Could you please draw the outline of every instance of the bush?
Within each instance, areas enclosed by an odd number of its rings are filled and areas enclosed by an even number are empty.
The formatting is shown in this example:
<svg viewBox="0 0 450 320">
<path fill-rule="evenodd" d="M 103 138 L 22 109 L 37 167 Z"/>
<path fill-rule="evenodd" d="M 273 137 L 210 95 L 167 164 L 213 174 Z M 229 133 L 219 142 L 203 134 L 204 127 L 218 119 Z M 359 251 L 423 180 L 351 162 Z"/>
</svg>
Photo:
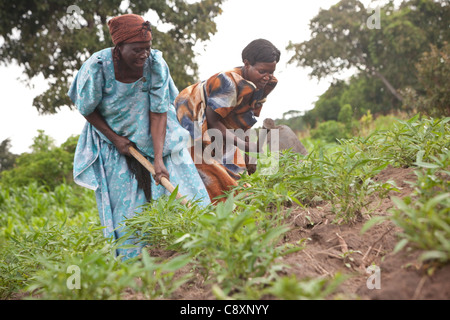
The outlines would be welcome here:
<svg viewBox="0 0 450 320">
<path fill-rule="evenodd" d="M 311 130 L 311 137 L 314 139 L 319 139 L 329 143 L 335 142 L 339 139 L 348 138 L 349 135 L 347 130 L 345 124 L 338 122 L 334 120 L 324 122 L 320 123 L 316 129 Z"/>
<path fill-rule="evenodd" d="M 52 190 L 59 185 L 73 180 L 72 176 L 73 168 L 73 162 L 75 147 L 77 142 L 75 137 L 71 137 L 60 147 L 55 147 L 53 143 L 53 139 L 46 135 L 41 129 L 38 136 L 34 138 L 34 142 L 31 153 L 24 153 L 16 158 L 15 167 L 9 170 L 2 171 L 0 177 L 0 182 L 6 186 L 13 186 L 17 187 L 24 186 L 34 182 L 47 187 Z"/>
</svg>

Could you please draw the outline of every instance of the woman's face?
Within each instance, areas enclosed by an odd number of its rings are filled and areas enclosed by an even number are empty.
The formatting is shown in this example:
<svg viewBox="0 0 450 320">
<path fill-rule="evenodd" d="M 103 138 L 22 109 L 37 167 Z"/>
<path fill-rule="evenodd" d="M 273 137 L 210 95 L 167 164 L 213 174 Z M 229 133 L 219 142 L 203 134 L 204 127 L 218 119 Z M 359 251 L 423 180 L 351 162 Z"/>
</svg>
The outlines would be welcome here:
<svg viewBox="0 0 450 320">
<path fill-rule="evenodd" d="M 272 62 L 256 62 L 253 66 L 246 60 L 244 61 L 245 75 L 245 79 L 255 84 L 258 89 L 263 89 L 272 78 L 275 71 L 277 62 L 276 61 Z"/>
<path fill-rule="evenodd" d="M 137 71 L 142 70 L 145 63 L 150 54 L 151 46 L 152 43 L 151 40 L 147 42 L 138 42 L 126 44 L 122 44 L 120 47 L 121 58 L 124 63 L 132 70 L 136 70 Z"/>
</svg>

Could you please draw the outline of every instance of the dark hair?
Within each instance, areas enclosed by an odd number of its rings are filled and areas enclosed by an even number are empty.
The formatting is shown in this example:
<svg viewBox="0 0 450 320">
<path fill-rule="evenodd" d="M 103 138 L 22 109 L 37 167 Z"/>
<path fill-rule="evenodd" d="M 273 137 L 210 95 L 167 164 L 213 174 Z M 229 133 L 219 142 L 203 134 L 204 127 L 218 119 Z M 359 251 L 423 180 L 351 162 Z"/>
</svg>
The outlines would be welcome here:
<svg viewBox="0 0 450 320">
<path fill-rule="evenodd" d="M 270 41 L 263 39 L 254 40 L 246 46 L 242 52 L 242 61 L 248 60 L 251 65 L 253 65 L 258 62 L 272 62 L 276 61 L 278 63 L 280 59 L 280 52 Z"/>
</svg>

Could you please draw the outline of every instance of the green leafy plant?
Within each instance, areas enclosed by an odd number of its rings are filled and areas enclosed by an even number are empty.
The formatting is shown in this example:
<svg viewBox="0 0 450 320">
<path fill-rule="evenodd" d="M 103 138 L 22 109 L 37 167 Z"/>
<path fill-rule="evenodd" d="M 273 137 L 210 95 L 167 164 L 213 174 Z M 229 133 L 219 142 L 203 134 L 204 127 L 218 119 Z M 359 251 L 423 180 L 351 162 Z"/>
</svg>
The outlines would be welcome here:
<svg viewBox="0 0 450 320">
<path fill-rule="evenodd" d="M 277 163 L 277 170 L 274 170 L 273 174 L 267 174 L 261 169 L 265 164 L 258 158 L 258 170 L 252 175 L 243 174 L 238 182 L 238 186 L 227 194 L 237 194 L 241 195 L 234 198 L 236 205 L 243 207 L 247 207 L 251 210 L 264 213 L 267 211 L 279 212 L 286 206 L 296 203 L 301 205 L 296 196 L 296 182 L 292 179 L 298 175 L 298 166 L 303 160 L 309 158 L 302 155 L 287 150 L 279 154 L 276 159 Z"/>
<path fill-rule="evenodd" d="M 181 245 L 174 242 L 185 234 L 190 232 L 196 227 L 198 218 L 213 208 L 211 207 L 202 208 L 197 202 L 190 202 L 189 206 L 182 204 L 180 199 L 176 199 L 177 189 L 176 190 L 169 196 L 163 196 L 156 201 L 153 201 L 149 204 L 143 206 L 141 212 L 133 217 L 126 220 L 123 231 L 128 233 L 126 237 L 133 235 L 141 242 L 156 246 L 180 250 Z"/>
<path fill-rule="evenodd" d="M 27 186 L 4 188 L 0 189 L 0 297 L 7 298 L 24 288 L 36 271 L 43 267 L 37 257 L 45 257 L 50 261 L 61 261 L 62 257 L 73 254 L 88 253 L 106 245 L 107 241 L 102 234 L 93 192 L 86 189 L 63 184 L 50 191 L 34 182 Z"/>
<path fill-rule="evenodd" d="M 174 279 L 174 272 L 188 263 L 190 259 L 186 256 L 178 256 L 170 260 L 161 262 L 150 256 L 144 251 L 140 260 L 130 260 L 124 263 L 117 259 L 106 249 L 81 256 L 65 259 L 59 263 L 54 263 L 43 257 L 37 257 L 43 267 L 33 277 L 27 290 L 42 299 L 99 300 L 112 299 L 116 300 L 124 298 L 128 295 L 137 297 L 140 293 L 145 299 L 154 299 L 167 296 L 185 282 L 187 276 L 179 279 Z M 79 273 L 78 281 L 79 287 L 75 287 L 76 281 L 72 280 L 71 267 L 76 267 Z"/>
<path fill-rule="evenodd" d="M 328 195 L 327 200 L 329 200 L 337 214 L 335 218 L 347 221 L 351 221 L 363 214 L 363 211 L 369 212 L 369 206 L 373 200 L 372 195 L 378 194 L 381 200 L 385 195 L 387 190 L 391 190 L 395 188 L 392 182 L 382 183 L 375 182 L 372 178 L 388 166 L 389 163 L 378 155 L 375 157 L 371 154 L 367 152 L 365 147 L 361 148 L 361 145 L 352 140 L 341 140 L 339 148 L 332 154 L 329 157 L 323 156 L 317 160 L 324 164 L 324 177 L 327 181 Z"/>
<path fill-rule="evenodd" d="M 422 260 L 434 259 L 443 262 L 450 261 L 450 151 L 437 157 L 431 156 L 432 162 L 424 162 L 422 156 L 425 154 L 423 150 L 418 156 L 415 164 L 419 168 L 414 172 L 417 176 L 417 181 L 411 183 L 414 188 L 413 194 L 402 199 L 398 198 L 393 199 L 396 206 L 392 211 L 393 215 L 390 219 L 403 230 L 400 234 L 402 240 L 397 244 L 396 251 L 398 251 L 408 244 L 424 250 L 424 254 L 421 257 Z"/>
<path fill-rule="evenodd" d="M 348 138 L 349 133 L 348 132 L 345 124 L 334 120 L 330 120 L 325 122 L 320 123 L 316 129 L 311 130 L 311 137 L 315 139 L 320 139 L 325 141 L 329 143 L 337 141 L 336 139 Z"/>
<path fill-rule="evenodd" d="M 322 278 L 304 279 L 300 280 L 294 275 L 282 277 L 279 278 L 270 285 L 270 287 L 265 290 L 265 292 L 283 300 L 321 300 L 326 298 L 333 293 L 346 278 L 346 277 L 338 273 L 332 279 Z"/>
<path fill-rule="evenodd" d="M 419 151 L 424 151 L 422 156 L 425 162 L 443 151 L 448 151 L 450 148 L 450 118 L 435 119 L 431 118 L 420 118 L 419 114 L 406 121 L 399 120 L 392 130 L 384 131 L 378 133 L 379 137 L 383 139 L 378 143 L 382 146 L 380 152 L 396 166 L 402 166 L 407 167 L 412 166 Z"/>
<path fill-rule="evenodd" d="M 179 278 L 177 271 L 185 267 L 202 275 L 218 299 L 325 299 L 330 298 L 342 278 L 338 275 L 332 279 L 298 279 L 294 276 L 279 276 L 289 270 L 281 258 L 286 255 L 303 249 L 303 245 L 290 243 L 282 244 L 280 240 L 290 228 L 283 223 L 295 206 L 308 207 L 324 202 L 331 204 L 339 222 L 348 222 L 373 210 L 372 201 L 398 189 L 392 181 L 380 182 L 373 177 L 389 165 L 405 165 L 416 167 L 417 182 L 410 182 L 415 192 L 402 199 L 393 197 L 395 205 L 391 216 L 376 216 L 365 225 L 362 232 L 380 221 L 389 219 L 402 229 L 396 251 L 408 245 L 425 251 L 421 259 L 448 262 L 450 255 L 449 124 L 449 118 L 441 119 L 421 118 L 417 116 L 405 121 L 399 121 L 389 130 L 373 132 L 367 136 L 339 140 L 331 144 L 311 142 L 308 155 L 304 156 L 289 151 L 259 159 L 258 170 L 252 175 L 243 174 L 237 187 L 230 191 L 225 202 L 213 206 L 201 207 L 195 202 L 186 207 L 172 193 L 140 208 L 137 215 L 125 222 L 125 229 L 139 240 L 162 250 L 176 250 L 170 259 L 166 260 L 150 256 L 145 248 L 140 257 L 123 262 L 112 254 L 121 241 L 113 242 L 103 236 L 93 191 L 67 184 L 60 184 L 51 189 L 35 182 L 19 187 L 4 187 L 0 189 L 0 298 L 8 299 L 18 293 L 32 296 L 39 299 L 125 299 L 137 297 L 148 299 L 167 298 L 185 281 L 195 276 L 189 273 Z M 69 266 L 77 266 L 81 272 L 81 289 L 72 289 L 67 283 Z M 276 169 L 271 174 L 267 173 L 274 159 L 278 161 Z M 341 257 L 350 260 L 354 251 L 350 250 Z"/>
<path fill-rule="evenodd" d="M 230 195 L 226 202 L 218 204 L 214 212 L 210 212 L 200 217 L 198 228 L 190 234 L 183 237 L 183 248 L 189 251 L 198 263 L 205 278 L 218 282 L 227 294 L 232 290 L 239 290 L 249 279 L 268 276 L 277 268 L 275 263 L 277 258 L 296 249 L 286 249 L 281 246 L 277 246 L 280 236 L 288 230 L 287 226 L 276 225 L 269 219 L 259 218 L 249 209 L 238 210 L 234 211 L 234 197 Z"/>
</svg>

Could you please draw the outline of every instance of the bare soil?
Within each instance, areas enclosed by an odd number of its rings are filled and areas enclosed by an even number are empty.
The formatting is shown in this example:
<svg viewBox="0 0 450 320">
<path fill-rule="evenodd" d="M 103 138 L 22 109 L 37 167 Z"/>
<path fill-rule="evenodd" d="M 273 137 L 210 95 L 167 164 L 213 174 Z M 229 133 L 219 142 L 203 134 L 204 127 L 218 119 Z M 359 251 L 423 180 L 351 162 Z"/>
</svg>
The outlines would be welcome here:
<svg viewBox="0 0 450 320">
<path fill-rule="evenodd" d="M 304 249 L 283 258 L 283 263 L 291 267 L 282 272 L 286 275 L 295 274 L 298 279 L 325 277 L 332 277 L 338 273 L 349 276 L 328 299 L 375 300 L 450 300 L 450 265 L 440 266 L 420 263 L 418 259 L 422 251 L 412 248 L 407 248 L 394 255 L 393 250 L 399 239 L 398 235 L 399 229 L 389 221 L 376 225 L 361 235 L 361 228 L 370 217 L 377 215 L 389 215 L 389 209 L 394 206 L 390 196 L 403 197 L 411 194 L 412 188 L 406 181 L 414 181 L 416 177 L 412 168 L 398 168 L 388 167 L 374 178 L 379 181 L 394 180 L 401 191 L 393 192 L 383 199 L 372 199 L 373 211 L 371 215 L 363 214 L 360 220 L 350 223 L 336 223 L 334 215 L 329 204 L 324 203 L 304 209 L 300 207 L 285 208 L 285 222 L 292 227 L 285 235 L 282 242 L 294 244 L 303 239 Z M 171 300 L 215 300 L 210 286 L 203 281 L 203 277 L 199 276 L 185 284 L 174 293 Z M 380 289 L 370 289 L 367 283 L 373 272 L 367 272 L 367 267 L 373 265 L 379 267 L 380 281 Z M 154 249 L 150 255 L 166 258 L 177 253 Z M 187 266 L 179 272 L 180 276 L 191 269 Z"/>
</svg>

